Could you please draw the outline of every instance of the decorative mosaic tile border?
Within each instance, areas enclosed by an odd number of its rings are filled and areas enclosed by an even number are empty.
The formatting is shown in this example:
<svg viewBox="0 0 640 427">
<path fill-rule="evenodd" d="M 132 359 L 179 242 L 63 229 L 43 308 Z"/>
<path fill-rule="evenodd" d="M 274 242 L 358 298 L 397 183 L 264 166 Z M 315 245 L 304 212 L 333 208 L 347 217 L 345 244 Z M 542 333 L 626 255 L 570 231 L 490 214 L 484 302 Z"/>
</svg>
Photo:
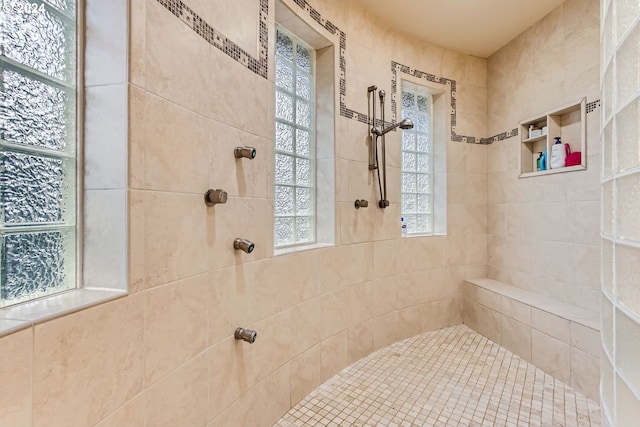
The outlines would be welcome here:
<svg viewBox="0 0 640 427">
<path fill-rule="evenodd" d="M 259 30 L 259 49 L 258 58 L 254 57 L 207 23 L 181 0 L 156 0 L 164 7 L 181 20 L 212 45 L 263 78 L 268 78 L 268 25 L 269 0 L 259 0 L 260 7 Z M 396 62 L 392 60 L 391 100 L 392 120 L 390 124 L 396 122 L 397 110 L 397 71 L 425 80 L 448 87 L 451 95 L 451 114 L 450 123 L 452 141 L 480 144 L 488 144 L 510 138 L 518 135 L 518 127 L 487 138 L 463 135 L 457 135 L 456 130 L 457 113 L 456 102 L 456 81 L 451 79 L 424 72 Z M 367 124 L 369 116 L 346 107 L 346 34 L 330 21 L 325 18 L 305 0 L 292 0 L 315 21 L 328 31 L 331 35 L 339 37 L 339 72 L 340 116 Z M 593 112 L 600 107 L 600 99 L 587 103 L 587 113 Z"/>
<path fill-rule="evenodd" d="M 159 3 L 191 28 L 195 32 L 208 42 L 232 58 L 263 78 L 267 78 L 268 74 L 268 31 L 267 24 L 268 20 L 269 0 L 259 0 L 260 11 L 259 24 L 259 47 L 258 58 L 254 57 L 222 34 L 205 21 L 181 0 L 157 0 Z"/>
</svg>

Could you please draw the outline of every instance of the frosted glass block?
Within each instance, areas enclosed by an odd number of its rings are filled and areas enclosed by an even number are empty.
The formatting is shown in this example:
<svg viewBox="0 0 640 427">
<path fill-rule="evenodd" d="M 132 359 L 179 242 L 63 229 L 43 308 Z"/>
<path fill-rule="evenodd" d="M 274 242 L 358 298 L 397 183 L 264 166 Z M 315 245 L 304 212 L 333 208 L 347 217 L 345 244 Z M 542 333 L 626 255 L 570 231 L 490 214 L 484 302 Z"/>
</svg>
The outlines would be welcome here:
<svg viewBox="0 0 640 427">
<path fill-rule="evenodd" d="M 402 155 L 402 171 L 411 172 L 415 172 L 416 170 L 416 162 L 417 164 L 416 156 L 418 156 L 414 153 L 403 152 Z"/>
<path fill-rule="evenodd" d="M 276 40 L 276 55 L 279 55 L 289 60 L 289 61 L 293 61 L 293 43 L 291 39 L 287 35 L 280 31 L 277 31 Z"/>
<path fill-rule="evenodd" d="M 310 50 L 305 47 L 301 45 L 297 45 L 296 50 L 297 54 L 296 59 L 297 66 L 303 70 L 309 73 L 311 72 L 311 67 Z"/>
<path fill-rule="evenodd" d="M 427 153 L 431 153 L 431 145 L 429 141 L 428 135 L 424 134 L 417 134 L 417 151 Z"/>
<path fill-rule="evenodd" d="M 631 247 L 621 244 L 617 244 L 615 253 L 616 257 L 616 286 L 618 301 L 623 304 L 636 315 L 640 317 L 640 248 Z M 603 264 L 602 269 L 606 268 Z"/>
<path fill-rule="evenodd" d="M 614 154 L 613 146 L 615 142 L 613 139 L 614 137 L 613 131 L 616 118 L 607 124 L 603 130 L 602 165 L 602 177 L 608 177 L 612 176 L 613 170 L 613 152 Z"/>
<path fill-rule="evenodd" d="M 52 86 L 18 73 L 4 69 L 1 74 L 3 83 L 0 87 L 0 132 L 7 141 L 69 152 L 73 152 L 75 147 L 67 142 L 75 140 L 75 92 Z"/>
<path fill-rule="evenodd" d="M 281 186 L 275 185 L 275 198 L 274 202 L 275 206 L 275 216 L 285 216 L 294 214 L 294 188 L 286 186 Z"/>
<path fill-rule="evenodd" d="M 276 150 L 284 151 L 293 153 L 293 134 L 294 128 L 291 126 L 280 122 L 276 122 L 275 127 L 276 133 L 276 137 L 275 146 Z"/>
<path fill-rule="evenodd" d="M 296 185 L 311 186 L 312 184 L 312 169 L 310 160 L 301 158 L 296 158 Z"/>
<path fill-rule="evenodd" d="M 280 246 L 294 243 L 294 218 L 275 218 L 274 241 L 276 246 Z"/>
<path fill-rule="evenodd" d="M 71 16 L 75 16 L 75 12 L 76 4 L 75 0 L 47 0 L 47 3 L 59 10 L 63 11 L 67 14 Z"/>
<path fill-rule="evenodd" d="M 55 293 L 75 287 L 75 232 L 73 228 L 69 230 L 8 234 L 2 235 L 1 258 L 0 307 L 30 299 Z"/>
<path fill-rule="evenodd" d="M 640 1 L 636 0 L 618 0 L 616 3 L 616 21 L 617 19 L 616 29 L 617 39 L 620 40 L 625 32 L 629 29 L 630 25 L 636 17 L 640 15 Z"/>
<path fill-rule="evenodd" d="M 431 193 L 431 183 L 430 176 L 425 174 L 416 174 L 417 182 L 417 192 L 420 193 Z"/>
<path fill-rule="evenodd" d="M 416 134 L 412 132 L 404 132 L 400 135 L 402 135 L 402 149 L 404 150 L 411 151 L 415 151 L 416 149 Z"/>
<path fill-rule="evenodd" d="M 418 111 L 422 112 L 429 113 L 430 109 L 430 99 L 427 97 L 420 95 L 417 96 L 417 101 Z"/>
<path fill-rule="evenodd" d="M 614 384 L 614 370 L 608 358 L 605 354 L 602 354 L 600 358 L 600 370 L 601 398 L 602 396 L 601 405 L 602 406 L 606 407 L 611 416 L 614 407 L 613 402 L 614 394 L 613 390 Z M 604 412 L 604 408 L 600 409 Z M 603 420 L 605 418 L 603 412 Z"/>
<path fill-rule="evenodd" d="M 414 109 L 416 108 L 415 95 L 409 92 L 402 91 L 402 105 L 403 109 Z"/>
<path fill-rule="evenodd" d="M 294 105 L 292 97 L 280 91 L 276 91 L 276 117 L 286 120 L 293 123 L 293 105 Z"/>
<path fill-rule="evenodd" d="M 619 238 L 640 242 L 640 173 L 616 179 L 616 183 L 617 215 L 616 222 L 617 234 Z"/>
<path fill-rule="evenodd" d="M 608 235 L 612 235 L 613 217 L 613 181 L 609 181 L 602 184 L 602 210 L 601 214 L 602 220 L 602 230 L 604 234 Z"/>
<path fill-rule="evenodd" d="M 0 155 L 0 194 L 2 198 L 3 215 L 0 222 L 11 225 L 21 225 L 35 223 L 60 223 L 65 220 L 72 222 L 75 209 L 75 189 L 74 185 L 75 175 L 75 161 L 72 159 L 68 161 L 19 153 L 3 152 Z"/>
<path fill-rule="evenodd" d="M 417 233 L 416 215 L 407 215 L 403 213 L 404 218 L 407 225 L 407 233 L 409 234 L 413 234 Z"/>
<path fill-rule="evenodd" d="M 402 192 L 416 193 L 417 192 L 416 181 L 416 175 L 412 173 L 402 173 Z"/>
<path fill-rule="evenodd" d="M 611 2 L 607 11 L 604 22 L 603 34 L 604 36 L 602 50 L 603 48 L 604 59 L 607 60 L 610 58 L 614 50 L 616 42 L 616 34 L 614 26 L 615 25 L 613 9 L 613 2 Z"/>
<path fill-rule="evenodd" d="M 636 167 L 640 165 L 640 123 L 639 106 L 640 100 L 636 99 L 616 115 L 616 139 L 617 165 L 618 171 L 624 171 Z"/>
<path fill-rule="evenodd" d="M 602 325 L 601 336 L 603 348 L 607 351 L 609 355 L 613 356 L 613 335 L 614 331 L 613 324 L 613 307 L 608 299 L 603 294 L 602 301 Z"/>
<path fill-rule="evenodd" d="M 614 104 L 616 101 L 615 95 L 614 80 L 614 66 L 613 62 L 611 62 L 605 72 L 602 85 L 603 89 L 602 100 L 605 121 L 611 117 L 614 108 Z"/>
<path fill-rule="evenodd" d="M 635 389 L 640 390 L 640 365 L 638 362 L 638 356 L 640 353 L 640 325 L 635 322 L 619 310 L 616 310 L 615 315 L 615 349 L 615 360 L 616 366 L 626 382 L 633 386 Z"/>
<path fill-rule="evenodd" d="M 618 376 L 615 381 L 616 387 L 616 406 L 616 426 L 624 427 L 627 426 L 637 426 L 640 419 L 640 400 L 628 386 L 626 385 L 624 380 Z M 634 385 L 637 391 L 639 384 L 635 383 Z"/>
<path fill-rule="evenodd" d="M 290 92 L 294 92 L 293 77 L 293 69 L 289 62 L 279 56 L 276 56 L 276 84 L 277 86 Z"/>
<path fill-rule="evenodd" d="M 430 156 L 427 154 L 417 154 L 417 171 L 420 172 L 426 173 L 430 172 Z"/>
<path fill-rule="evenodd" d="M 306 100 L 311 100 L 312 90 L 312 86 L 311 79 L 310 75 L 299 70 L 296 75 L 296 94 Z"/>
<path fill-rule="evenodd" d="M 416 232 L 419 233 L 428 233 L 432 231 L 431 215 L 417 215 L 416 218 Z"/>
<path fill-rule="evenodd" d="M 406 194 L 402 194 L 402 213 L 404 214 L 406 213 L 411 214 L 416 213 L 417 207 L 416 196 L 415 194 L 411 194 L 405 193 Z"/>
<path fill-rule="evenodd" d="M 309 132 L 301 129 L 296 129 L 296 153 L 301 156 L 305 156 L 309 157 L 311 154 L 311 141 Z"/>
<path fill-rule="evenodd" d="M 279 184 L 293 184 L 294 180 L 294 168 L 293 170 L 294 162 L 294 158 L 290 156 L 282 154 L 276 154 L 275 159 L 275 182 Z"/>
<path fill-rule="evenodd" d="M 613 295 L 613 275 L 614 267 L 613 250 L 614 250 L 612 242 L 606 239 L 602 239 L 601 250 L 601 277 L 602 289 L 609 295 Z"/>
<path fill-rule="evenodd" d="M 417 202 L 417 212 L 419 213 L 428 214 L 426 213 L 431 213 L 431 195 L 427 194 L 417 194 L 416 198 Z"/>
<path fill-rule="evenodd" d="M 311 128 L 311 107 L 309 103 L 298 99 L 296 103 L 296 124 L 307 128 Z"/>
<path fill-rule="evenodd" d="M 35 13 L 17 12 L 3 13 L 3 22 L 0 26 L 0 40 L 2 40 L 2 49 L 5 56 L 29 67 L 61 80 L 73 83 L 75 79 L 75 51 L 76 47 L 75 36 L 75 21 L 68 21 L 64 20 L 46 10 Z M 31 7 L 31 2 L 23 0 L 11 0 L 14 12 L 19 8 Z"/>
<path fill-rule="evenodd" d="M 312 191 L 308 188 L 296 188 L 296 215 L 311 215 L 313 212 Z"/>
<path fill-rule="evenodd" d="M 414 121 L 415 129 L 419 132 L 425 133 L 429 132 L 430 125 L 429 116 L 426 115 L 422 113 L 420 113 L 416 115 L 417 121 Z"/>
<path fill-rule="evenodd" d="M 312 241 L 313 237 L 311 223 L 311 219 L 308 217 L 297 217 L 295 221 L 296 221 L 296 242 L 303 243 Z"/>
<path fill-rule="evenodd" d="M 640 44 L 640 26 L 636 26 L 632 32 L 627 38 L 622 46 L 618 50 L 616 56 L 617 89 L 616 96 L 616 105 L 620 105 L 628 99 L 640 89 L 640 51 L 638 47 Z"/>
</svg>

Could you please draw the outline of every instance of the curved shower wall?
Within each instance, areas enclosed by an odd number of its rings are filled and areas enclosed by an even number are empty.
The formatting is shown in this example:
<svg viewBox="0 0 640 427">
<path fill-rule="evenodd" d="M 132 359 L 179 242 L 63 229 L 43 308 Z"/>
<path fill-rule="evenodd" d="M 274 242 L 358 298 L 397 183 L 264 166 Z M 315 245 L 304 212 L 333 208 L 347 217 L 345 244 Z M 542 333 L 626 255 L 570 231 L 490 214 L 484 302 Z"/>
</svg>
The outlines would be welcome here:
<svg viewBox="0 0 640 427">
<path fill-rule="evenodd" d="M 399 136 L 394 132 L 387 134 L 390 208 L 354 209 L 353 199 L 377 199 L 368 166 L 367 125 L 345 115 L 350 111 L 366 113 L 366 87 L 373 82 L 391 94 L 392 61 L 457 83 L 456 135 L 486 136 L 486 61 L 415 41 L 381 24 L 356 1 L 285 1 L 286 5 L 306 23 L 335 43 L 336 65 L 342 55 L 346 68 L 335 67 L 336 83 L 344 75 L 344 96 L 336 85 L 335 104 L 346 107 L 335 115 L 336 246 L 273 257 L 273 66 L 274 1 L 261 0 L 208 1 L 186 0 L 187 10 L 176 0 L 130 0 L 129 147 L 129 297 L 61 317 L 0 339 L 2 394 L 19 402 L 9 415 L 0 408 L 0 424 L 36 426 L 210 425 L 269 425 L 312 389 L 353 361 L 397 340 L 462 321 L 462 279 L 486 276 L 487 146 L 447 140 L 448 206 L 448 236 L 401 238 L 399 221 L 400 155 Z M 202 196 L 208 188 L 223 188 L 229 195 L 226 203 L 207 208 Z M 235 161 L 232 152 L 237 145 L 256 147 L 258 155 L 251 161 Z M 233 339 L 238 325 L 258 332 L 254 345 Z M 232 241 L 240 235 L 256 243 L 250 255 L 233 250 Z M 316 21 L 330 21 L 345 34 L 345 46 Z M 195 15 L 217 32 L 192 29 Z M 260 52 L 265 29 L 268 35 L 268 51 Z M 264 21 L 260 17 L 266 3 L 268 12 Z M 394 68 L 400 79 L 407 73 Z"/>
</svg>

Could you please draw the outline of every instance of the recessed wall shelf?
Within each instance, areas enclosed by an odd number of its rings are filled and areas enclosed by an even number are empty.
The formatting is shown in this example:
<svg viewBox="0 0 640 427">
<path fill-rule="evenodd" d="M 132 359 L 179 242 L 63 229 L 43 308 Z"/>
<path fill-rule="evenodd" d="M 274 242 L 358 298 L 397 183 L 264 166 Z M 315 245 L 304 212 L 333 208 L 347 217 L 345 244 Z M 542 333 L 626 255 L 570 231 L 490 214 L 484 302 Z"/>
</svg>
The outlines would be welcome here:
<svg viewBox="0 0 640 427">
<path fill-rule="evenodd" d="M 520 178 L 547 175 L 557 173 L 574 171 L 586 169 L 586 97 L 576 101 L 520 122 Z M 553 168 L 551 164 L 551 152 L 556 137 L 560 137 L 562 143 L 569 144 L 572 152 L 581 152 L 580 164 L 558 167 Z M 546 151 L 546 170 L 540 170 L 537 161 L 540 153 Z M 545 133 L 530 137 L 530 128 L 532 127 L 540 132 L 544 129 Z"/>
</svg>

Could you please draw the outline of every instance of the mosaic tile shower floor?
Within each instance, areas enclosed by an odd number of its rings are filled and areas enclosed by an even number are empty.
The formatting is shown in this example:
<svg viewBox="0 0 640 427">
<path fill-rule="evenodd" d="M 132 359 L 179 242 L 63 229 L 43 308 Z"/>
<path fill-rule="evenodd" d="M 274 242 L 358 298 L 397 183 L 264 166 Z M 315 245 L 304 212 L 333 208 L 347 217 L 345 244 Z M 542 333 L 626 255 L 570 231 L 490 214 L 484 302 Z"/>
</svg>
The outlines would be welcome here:
<svg viewBox="0 0 640 427">
<path fill-rule="evenodd" d="M 384 348 L 355 363 L 321 385 L 296 405 L 273 426 L 276 427 L 327 426 L 336 427 L 421 427 L 425 426 L 448 427 L 600 427 L 600 411 L 598 403 L 591 401 L 567 385 L 542 371 L 509 351 L 463 325 L 453 327 L 419 335 Z"/>
</svg>

